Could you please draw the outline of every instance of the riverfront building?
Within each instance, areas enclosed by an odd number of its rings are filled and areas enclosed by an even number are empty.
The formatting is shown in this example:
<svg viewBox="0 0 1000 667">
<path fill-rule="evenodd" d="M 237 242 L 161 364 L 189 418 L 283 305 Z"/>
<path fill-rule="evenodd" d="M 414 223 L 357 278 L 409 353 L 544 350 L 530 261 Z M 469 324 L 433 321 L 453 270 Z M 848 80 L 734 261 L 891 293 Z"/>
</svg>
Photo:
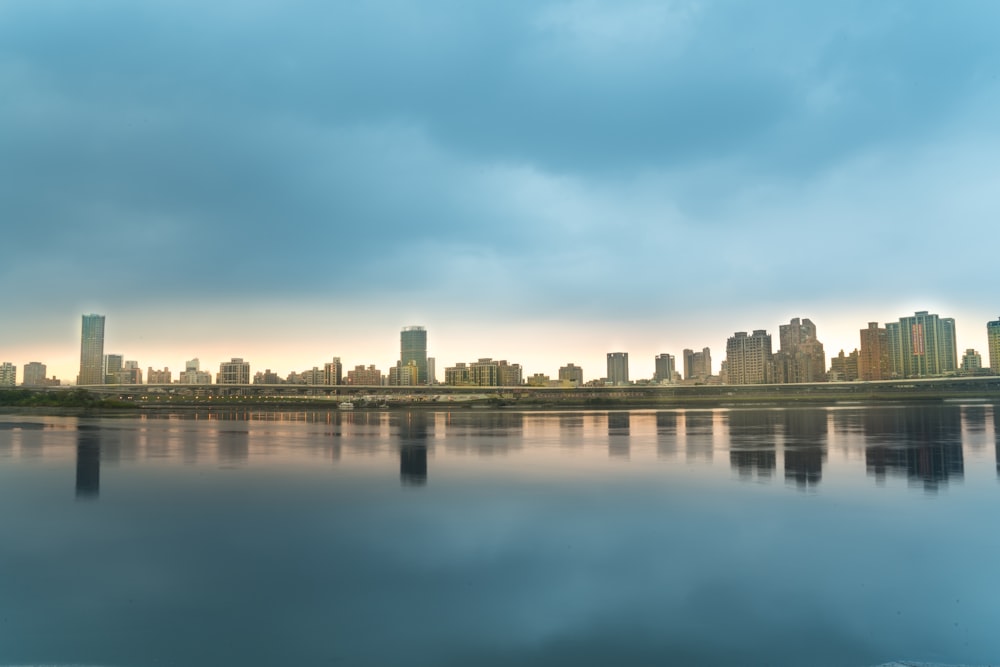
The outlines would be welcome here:
<svg viewBox="0 0 1000 667">
<path fill-rule="evenodd" d="M 865 381 L 887 380 L 891 377 L 888 342 L 886 329 L 879 327 L 877 322 L 869 322 L 867 328 L 860 330 L 860 348 L 858 360 L 858 379 Z"/>
<path fill-rule="evenodd" d="M 559 369 L 558 378 L 561 383 L 568 383 L 572 386 L 583 386 L 583 372 L 581 367 L 576 366 L 572 363 L 567 364 Z"/>
<path fill-rule="evenodd" d="M 414 362 L 417 368 L 417 378 L 413 384 L 428 384 L 427 337 L 427 333 L 423 326 L 409 326 L 402 329 L 400 339 L 401 343 L 400 366 L 405 367 Z"/>
<path fill-rule="evenodd" d="M 902 379 L 940 376 L 954 373 L 957 369 L 958 361 L 955 331 L 955 322 L 953 318 L 941 318 L 936 314 L 931 314 L 926 311 L 917 311 L 914 316 L 901 318 L 897 323 L 887 323 L 886 329 L 890 370 L 893 377 Z"/>
<path fill-rule="evenodd" d="M 347 376 L 347 385 L 375 386 L 382 386 L 382 372 L 373 365 L 366 366 L 362 365 L 358 365 L 352 370 L 348 371 Z"/>
<path fill-rule="evenodd" d="M 200 370 L 200 362 L 198 358 L 194 358 L 185 362 L 185 371 L 180 373 L 179 382 L 182 384 L 212 384 L 212 377 L 210 372 Z"/>
<path fill-rule="evenodd" d="M 324 373 L 323 384 L 330 385 L 339 385 L 343 384 L 343 366 L 339 357 L 333 357 L 332 361 L 324 364 Z"/>
<path fill-rule="evenodd" d="M 727 340 L 727 384 L 741 385 L 750 384 L 762 384 L 771 382 L 772 360 L 772 337 L 764 330 L 754 330 L 752 335 L 748 336 L 746 332 L 738 332 Z"/>
<path fill-rule="evenodd" d="M 700 352 L 695 352 L 690 349 L 684 349 L 682 355 L 684 380 L 704 380 L 712 375 L 712 365 L 710 348 L 706 347 Z"/>
<path fill-rule="evenodd" d="M 43 386 L 47 385 L 47 368 L 45 364 L 38 362 L 29 362 L 23 366 L 23 386 L 29 387 L 36 386 Z"/>
<path fill-rule="evenodd" d="M 219 372 L 216 378 L 216 384 L 250 384 L 251 377 L 249 363 L 240 358 L 232 358 L 230 362 L 221 362 Z"/>
<path fill-rule="evenodd" d="M 7 362 L 3 362 L 0 366 L 0 386 L 11 387 L 16 386 L 16 367 L 13 363 Z"/>
<path fill-rule="evenodd" d="M 975 349 L 969 348 L 962 357 L 960 369 L 962 374 L 978 374 L 982 369 L 982 357 Z"/>
<path fill-rule="evenodd" d="M 1000 374 L 1000 318 L 995 321 L 991 321 L 987 323 L 988 352 L 991 372 L 995 374 Z"/>
<path fill-rule="evenodd" d="M 675 356 L 665 353 L 656 356 L 654 360 L 655 372 L 653 377 L 654 381 L 662 383 L 664 382 L 673 383 L 675 371 Z"/>
<path fill-rule="evenodd" d="M 616 386 L 629 384 L 628 352 L 613 352 L 607 354 L 607 378 L 608 384 Z"/>
<path fill-rule="evenodd" d="M 771 381 L 775 383 L 808 383 L 826 381 L 826 360 L 823 345 L 818 341 L 816 326 L 808 319 L 793 318 L 789 324 L 779 326 L 780 349 L 773 357 L 773 372 Z"/>
<path fill-rule="evenodd" d="M 91 314 L 82 316 L 80 371 L 77 379 L 78 385 L 99 385 L 104 384 L 105 375 L 104 370 L 104 354 L 105 316 L 101 315 Z"/>
<path fill-rule="evenodd" d="M 832 381 L 854 381 L 858 379 L 859 357 L 859 351 L 856 349 L 846 356 L 842 349 L 838 356 L 831 358 L 830 370 L 827 378 Z"/>
</svg>

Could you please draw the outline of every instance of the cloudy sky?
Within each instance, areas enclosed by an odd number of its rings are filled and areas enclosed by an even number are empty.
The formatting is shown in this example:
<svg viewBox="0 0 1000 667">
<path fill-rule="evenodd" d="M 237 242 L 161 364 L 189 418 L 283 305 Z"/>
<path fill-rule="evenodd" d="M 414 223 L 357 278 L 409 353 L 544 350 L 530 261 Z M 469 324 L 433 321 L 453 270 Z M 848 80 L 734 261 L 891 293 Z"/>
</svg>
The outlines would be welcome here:
<svg viewBox="0 0 1000 667">
<path fill-rule="evenodd" d="M 957 318 L 958 347 L 985 350 L 985 323 L 1000 314 L 995 267 L 1000 218 L 1000 39 L 1000 5 L 992 2 L 734 2 L 375 0 L 369 2 L 126 0 L 0 0 L 0 285 L 3 303 L 0 361 L 42 361 L 67 381 L 78 372 L 80 315 L 107 314 L 106 349 L 148 366 L 177 368 L 196 355 L 209 370 L 234 355 L 285 374 L 341 356 L 347 366 L 374 363 L 384 369 L 398 358 L 401 326 L 423 324 L 439 368 L 485 355 L 523 363 L 528 375 L 575 361 L 589 378 L 603 376 L 606 351 L 629 351 L 633 377 L 651 376 L 654 354 L 711 346 L 716 368 L 733 331 L 776 327 L 795 316 L 812 318 L 829 355 L 856 347 L 860 327 L 925 310 Z"/>
</svg>

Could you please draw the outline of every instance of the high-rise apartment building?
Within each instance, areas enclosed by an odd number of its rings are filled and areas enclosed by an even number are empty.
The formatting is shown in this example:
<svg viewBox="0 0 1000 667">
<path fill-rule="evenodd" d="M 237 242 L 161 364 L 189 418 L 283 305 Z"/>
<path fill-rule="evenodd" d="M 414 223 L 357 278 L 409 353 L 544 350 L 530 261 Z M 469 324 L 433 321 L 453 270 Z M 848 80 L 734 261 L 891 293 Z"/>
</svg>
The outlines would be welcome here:
<svg viewBox="0 0 1000 667">
<path fill-rule="evenodd" d="M 675 360 L 674 356 L 666 353 L 661 353 L 654 358 L 655 370 L 653 380 L 661 383 L 665 382 L 672 383 L 674 380 L 675 366 Z"/>
<path fill-rule="evenodd" d="M 835 381 L 843 381 L 848 382 L 858 380 L 859 351 L 856 349 L 846 356 L 842 349 L 838 356 L 831 359 L 829 375 L 828 379 Z"/>
<path fill-rule="evenodd" d="M 995 374 L 1000 374 L 1000 318 L 995 321 L 991 321 L 987 323 L 988 352 L 991 372 Z"/>
<path fill-rule="evenodd" d="M 954 373 L 957 369 L 958 362 L 955 332 L 955 322 L 953 318 L 943 318 L 925 311 L 917 311 L 914 316 L 901 318 L 897 323 L 886 323 L 886 334 L 891 374 L 898 378 L 915 378 L 939 376 Z"/>
<path fill-rule="evenodd" d="M 788 325 L 781 325 L 779 329 L 780 348 L 773 358 L 773 371 L 771 381 L 775 383 L 793 383 L 820 382 L 826 380 L 826 358 L 822 343 L 818 341 L 816 326 L 808 319 L 793 318 Z"/>
<path fill-rule="evenodd" d="M 977 374 L 982 368 L 982 359 L 980 354 L 974 349 L 969 348 L 965 352 L 961 361 L 960 369 L 963 374 Z"/>
<path fill-rule="evenodd" d="M 339 357 L 333 357 L 332 361 L 324 364 L 324 384 L 331 385 L 339 385 L 343 384 L 343 366 Z"/>
<path fill-rule="evenodd" d="M 411 361 L 416 363 L 418 371 L 418 376 L 415 384 L 427 384 L 428 380 L 427 355 L 427 333 L 423 326 L 409 326 L 402 329 L 400 338 L 401 346 L 400 362 L 402 366 L 407 366 Z"/>
<path fill-rule="evenodd" d="M 867 329 L 860 329 L 860 348 L 858 362 L 858 379 L 865 381 L 888 380 L 891 376 L 888 341 L 886 329 L 879 327 L 877 322 L 869 322 Z"/>
<path fill-rule="evenodd" d="M 613 352 L 607 354 L 607 380 L 609 384 L 617 386 L 629 384 L 628 352 Z"/>
<path fill-rule="evenodd" d="M 437 384 L 436 373 L 436 359 L 433 357 L 428 357 L 427 362 L 427 384 L 432 385 Z"/>
<path fill-rule="evenodd" d="M 772 361 L 772 337 L 764 330 L 754 330 L 752 335 L 748 336 L 746 332 L 738 332 L 727 340 L 727 384 L 741 385 L 770 383 L 771 379 Z"/>
<path fill-rule="evenodd" d="M 706 347 L 700 352 L 695 352 L 690 349 L 684 349 L 682 355 L 684 380 L 704 380 L 712 375 L 712 364 L 710 348 Z"/>
<path fill-rule="evenodd" d="M 232 358 L 230 362 L 221 362 L 219 372 L 216 378 L 216 384 L 250 384 L 250 368 L 249 363 L 240 358 Z"/>
<path fill-rule="evenodd" d="M 105 316 L 101 315 L 91 314 L 82 316 L 81 348 L 80 369 L 78 380 L 78 385 L 99 385 L 104 384 L 104 354 Z"/>
<path fill-rule="evenodd" d="M 148 367 L 146 379 L 147 384 L 170 384 L 172 380 L 172 374 L 168 367 L 161 370 L 157 370 L 151 367 Z"/>
<path fill-rule="evenodd" d="M 16 384 L 16 366 L 10 362 L 0 363 L 0 386 L 9 387 L 14 387 Z"/>
<path fill-rule="evenodd" d="M 185 362 L 185 371 L 180 374 L 179 382 L 182 384 L 212 384 L 212 377 L 210 372 L 200 370 L 200 360 L 196 358 Z"/>
<path fill-rule="evenodd" d="M 576 366 L 572 363 L 569 363 L 565 366 L 564 366 L 559 369 L 558 378 L 560 382 L 568 383 L 574 386 L 581 386 L 583 383 L 583 372 L 581 367 Z"/>
<path fill-rule="evenodd" d="M 362 365 L 358 365 L 347 373 L 347 385 L 378 386 L 382 385 L 382 375 L 381 371 L 377 369 L 375 365 L 370 365 L 366 367 Z"/>
<path fill-rule="evenodd" d="M 48 384 L 47 379 L 47 368 L 45 364 L 38 362 L 29 362 L 23 366 L 23 386 L 44 386 Z"/>
<path fill-rule="evenodd" d="M 103 363 L 104 369 L 104 384 L 115 384 L 120 383 L 119 376 L 124 367 L 124 357 L 120 354 L 105 354 Z"/>
</svg>

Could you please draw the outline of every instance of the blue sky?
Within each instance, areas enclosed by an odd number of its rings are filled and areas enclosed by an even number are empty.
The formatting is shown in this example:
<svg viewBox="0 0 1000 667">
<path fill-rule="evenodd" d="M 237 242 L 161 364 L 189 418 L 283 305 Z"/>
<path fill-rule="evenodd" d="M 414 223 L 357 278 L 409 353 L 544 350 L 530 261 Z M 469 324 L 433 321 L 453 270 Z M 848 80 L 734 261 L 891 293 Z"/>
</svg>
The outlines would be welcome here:
<svg viewBox="0 0 1000 667">
<path fill-rule="evenodd" d="M 591 377 L 602 376 L 606 351 L 629 351 L 634 377 L 650 376 L 655 353 L 711 346 L 717 367 L 732 331 L 776 327 L 795 316 L 812 318 L 830 354 L 858 346 L 857 329 L 925 309 L 956 318 L 960 346 L 985 350 L 985 323 L 1000 314 L 993 266 L 1000 217 L 997 119 L 1000 115 L 1000 6 L 987 2 L 844 2 L 831 4 L 783 2 L 240 2 L 3 0 L 0 7 L 0 220 L 2 231 L 0 361 L 44 361 L 65 380 L 77 374 L 81 313 L 107 314 L 107 349 L 149 366 L 177 368 L 196 355 L 208 369 L 235 355 L 286 374 L 340 356 L 347 365 L 395 362 L 401 326 L 424 324 L 439 368 L 485 355 L 522 362 L 527 373 L 551 373 L 573 360 Z"/>
</svg>

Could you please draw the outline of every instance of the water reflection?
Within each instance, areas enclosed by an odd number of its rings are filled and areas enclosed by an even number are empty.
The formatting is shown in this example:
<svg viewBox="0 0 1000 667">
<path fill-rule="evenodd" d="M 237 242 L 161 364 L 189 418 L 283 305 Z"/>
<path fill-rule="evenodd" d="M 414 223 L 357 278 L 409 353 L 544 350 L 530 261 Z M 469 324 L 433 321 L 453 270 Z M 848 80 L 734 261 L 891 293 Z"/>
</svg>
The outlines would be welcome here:
<svg viewBox="0 0 1000 667">
<path fill-rule="evenodd" d="M 959 406 L 945 406 L 935 409 L 911 407 L 888 410 L 868 411 L 864 419 L 866 442 L 865 457 L 867 472 L 882 484 L 888 474 L 905 477 L 911 483 L 922 484 L 925 491 L 933 492 L 953 479 L 962 479 L 964 474 L 964 461 L 961 436 L 961 412 Z"/>
<path fill-rule="evenodd" d="M 707 461 L 712 461 L 714 452 L 714 420 L 715 416 L 712 411 L 686 411 L 684 415 L 686 456 L 689 461 L 700 459 Z"/>
<path fill-rule="evenodd" d="M 245 463 L 249 458 L 249 430 L 241 428 L 226 428 L 217 431 L 217 456 L 220 463 L 227 465 L 236 465 Z"/>
<path fill-rule="evenodd" d="M 800 490 L 815 486 L 821 481 L 823 464 L 826 458 L 828 427 L 828 415 L 825 409 L 792 409 L 784 412 L 782 439 L 784 448 L 784 470 L 786 482 L 794 483 Z"/>
<path fill-rule="evenodd" d="M 741 479 L 752 479 L 769 480 L 776 469 L 777 458 L 775 449 L 777 426 L 781 411 L 769 410 L 733 410 L 726 414 L 728 426 L 730 445 L 730 464 L 732 469 L 736 470 Z"/>
<path fill-rule="evenodd" d="M 75 490 L 77 499 L 95 499 L 99 496 L 100 486 L 101 452 L 101 430 L 98 426 L 80 425 L 77 430 L 76 465 L 76 481 Z"/>
<path fill-rule="evenodd" d="M 625 411 L 608 413 L 607 418 L 608 448 L 609 456 L 613 458 L 619 458 L 628 460 L 630 456 L 630 434 L 631 416 L 629 412 Z"/>
<path fill-rule="evenodd" d="M 678 446 L 677 429 L 677 412 L 660 411 L 656 413 L 657 453 L 660 458 L 673 458 L 677 453 Z"/>
<path fill-rule="evenodd" d="M 429 427 L 431 423 L 427 412 L 420 411 L 393 414 L 390 418 L 390 426 L 396 432 L 399 439 L 400 473 L 401 484 L 405 486 L 426 486 L 428 474 L 427 462 L 428 448 L 427 442 Z"/>
</svg>

